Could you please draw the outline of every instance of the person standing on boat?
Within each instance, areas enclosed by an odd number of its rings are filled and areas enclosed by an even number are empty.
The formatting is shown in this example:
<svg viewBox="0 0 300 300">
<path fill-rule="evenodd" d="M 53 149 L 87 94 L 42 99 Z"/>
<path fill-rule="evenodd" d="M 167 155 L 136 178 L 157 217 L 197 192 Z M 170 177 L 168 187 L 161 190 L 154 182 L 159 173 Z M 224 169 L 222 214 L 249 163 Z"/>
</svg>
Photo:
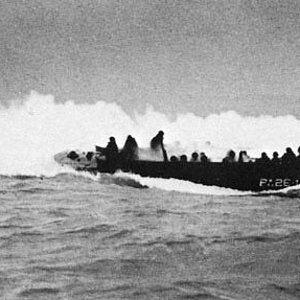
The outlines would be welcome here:
<svg viewBox="0 0 300 300">
<path fill-rule="evenodd" d="M 119 152 L 118 147 L 117 145 L 114 137 L 110 137 L 109 141 L 105 149 L 104 153 L 106 157 L 107 160 L 115 160 L 118 156 Z"/>
<path fill-rule="evenodd" d="M 128 135 L 128 136 L 122 150 L 120 151 L 120 155 L 121 159 L 128 160 L 137 160 L 138 158 L 138 145 L 135 139 L 130 135 Z"/>
<path fill-rule="evenodd" d="M 163 154 L 164 161 L 168 161 L 167 153 L 166 152 L 163 142 L 164 133 L 163 131 L 159 131 L 157 135 L 151 139 L 150 146 L 152 150 L 153 151 L 157 153 L 161 150 Z"/>
</svg>

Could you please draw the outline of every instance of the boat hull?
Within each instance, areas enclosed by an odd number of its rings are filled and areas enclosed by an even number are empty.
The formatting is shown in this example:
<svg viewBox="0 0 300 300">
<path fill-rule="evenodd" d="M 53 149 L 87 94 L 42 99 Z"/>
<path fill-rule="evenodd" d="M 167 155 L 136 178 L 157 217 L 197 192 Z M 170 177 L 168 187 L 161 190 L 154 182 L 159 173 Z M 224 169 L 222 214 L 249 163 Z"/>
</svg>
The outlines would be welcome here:
<svg viewBox="0 0 300 300">
<path fill-rule="evenodd" d="M 205 164 L 197 162 L 168 162 L 146 161 L 139 160 L 135 161 L 111 162 L 103 160 L 99 160 L 97 166 L 97 172 L 113 173 L 119 170 L 140 175 L 144 177 L 163 178 L 173 178 L 211 186 L 216 186 L 246 191 L 256 191 L 277 190 L 300 184 L 300 164 L 286 165 L 282 165 L 251 163 L 237 163 L 227 164 L 215 162 L 211 162 Z"/>
<path fill-rule="evenodd" d="M 118 159 L 114 161 L 109 161 L 97 153 L 93 153 L 90 159 L 87 158 L 87 154 L 79 151 L 76 152 L 76 158 L 69 157 L 71 152 L 65 151 L 54 156 L 55 161 L 62 165 L 69 166 L 78 171 L 87 171 L 93 173 L 114 173 L 119 170 L 126 172 L 140 175 L 144 177 L 161 178 L 167 179 L 172 178 L 190 181 L 199 184 L 229 188 L 244 191 L 256 191 L 279 190 L 288 187 L 300 184 L 300 161 L 290 165 L 266 163 L 232 163 L 210 162 L 206 163 L 194 162 L 184 162 L 180 161 L 174 162 L 169 161 L 165 162 L 161 161 L 137 160 L 124 160 Z"/>
</svg>

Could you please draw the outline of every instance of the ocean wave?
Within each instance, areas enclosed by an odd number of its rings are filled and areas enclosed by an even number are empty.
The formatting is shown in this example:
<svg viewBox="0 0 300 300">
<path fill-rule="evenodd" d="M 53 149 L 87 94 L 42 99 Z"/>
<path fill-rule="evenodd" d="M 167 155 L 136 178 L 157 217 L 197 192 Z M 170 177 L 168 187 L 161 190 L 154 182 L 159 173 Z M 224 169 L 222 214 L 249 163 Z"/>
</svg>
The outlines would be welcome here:
<svg viewBox="0 0 300 300">
<path fill-rule="evenodd" d="M 300 185 L 294 185 L 296 186 L 291 186 L 284 188 L 280 190 L 276 190 L 264 191 L 256 193 L 253 193 L 253 196 L 262 197 L 271 196 L 275 196 L 285 198 L 300 198 Z"/>
<path fill-rule="evenodd" d="M 60 182 L 77 181 L 80 183 L 85 182 L 98 182 L 105 185 L 115 184 L 115 185 L 140 189 L 154 188 L 170 192 L 177 192 L 191 194 L 238 197 L 249 196 L 257 197 L 274 196 L 285 198 L 300 198 L 300 185 L 291 186 L 280 190 L 273 190 L 257 192 L 247 191 L 241 191 L 228 188 L 213 186 L 209 186 L 188 181 L 170 178 L 170 179 L 159 178 L 143 177 L 137 174 L 127 173 L 120 171 L 114 174 L 97 173 L 96 175 L 86 171 L 76 171 L 72 169 L 68 169 L 68 171 L 65 170 L 52 176 L 10 175 L 1 176 L 4 179 L 15 179 L 21 181 L 9 186 L 9 189 L 0 190 L 0 193 L 4 194 L 11 190 L 15 189 L 21 192 L 28 193 L 33 193 L 52 192 L 56 190 L 48 187 L 43 188 L 28 186 L 26 185 L 26 181 L 35 180 L 35 179 L 40 180 L 53 179 Z"/>
<path fill-rule="evenodd" d="M 42 232 L 35 230 L 31 231 L 26 231 L 16 232 L 6 235 L 0 237 L 1 240 L 8 241 L 20 241 L 24 238 L 28 238 L 40 236 L 44 235 Z M 15 227 L 13 227 L 8 227 L 4 229 L 11 229 Z"/>
<path fill-rule="evenodd" d="M 25 229 L 33 228 L 33 226 L 27 225 L 23 225 L 7 224 L 0 224 L 0 229 Z"/>
<path fill-rule="evenodd" d="M 107 224 L 97 224 L 93 226 L 75 228 L 70 230 L 65 231 L 65 234 L 76 234 L 80 233 L 89 234 L 93 234 L 101 232 L 106 232 L 112 230 L 113 227 L 114 229 L 114 226 Z"/>
<path fill-rule="evenodd" d="M 51 193 L 51 192 L 55 191 L 55 189 L 45 188 L 32 187 L 28 188 L 18 189 L 18 192 L 22 193 L 37 194 Z"/>
<path fill-rule="evenodd" d="M 232 296 L 233 292 L 231 293 L 225 291 L 218 288 L 216 283 L 210 281 L 204 280 L 200 281 L 192 280 L 181 280 L 174 282 L 174 287 L 180 288 L 181 294 L 180 299 L 196 299 L 219 300 L 236 300 L 241 298 L 237 295 Z"/>
<path fill-rule="evenodd" d="M 284 293 L 288 295 L 290 295 L 298 299 L 300 298 L 300 282 L 297 283 L 288 285 L 271 284 L 270 283 L 268 287 L 271 289 L 279 290 L 279 291 Z"/>
<path fill-rule="evenodd" d="M 60 289 L 56 288 L 46 287 L 41 287 L 37 288 L 31 288 L 25 289 L 19 293 L 19 296 L 22 297 L 32 297 L 30 296 L 38 297 L 38 296 L 40 297 L 44 295 L 58 295 L 56 294 L 60 293 Z"/>
<path fill-rule="evenodd" d="M 119 239 L 127 237 L 133 232 L 132 230 L 122 229 L 124 230 L 120 230 L 115 233 L 112 234 L 105 238 L 106 239 Z"/>
<path fill-rule="evenodd" d="M 145 189 L 149 187 L 147 186 L 142 184 L 137 180 L 134 179 L 136 178 L 132 178 L 125 176 L 121 176 L 117 175 L 120 173 L 115 173 L 117 174 L 101 174 L 99 178 L 99 182 L 103 184 L 114 184 L 120 186 L 126 186 L 139 189 Z"/>
</svg>

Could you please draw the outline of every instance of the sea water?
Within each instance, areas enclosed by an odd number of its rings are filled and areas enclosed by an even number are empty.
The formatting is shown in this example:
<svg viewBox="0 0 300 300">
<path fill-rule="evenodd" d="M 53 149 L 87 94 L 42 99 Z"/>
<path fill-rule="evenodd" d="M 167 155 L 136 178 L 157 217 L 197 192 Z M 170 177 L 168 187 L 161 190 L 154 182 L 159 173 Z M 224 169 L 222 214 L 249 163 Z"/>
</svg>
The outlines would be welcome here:
<svg viewBox="0 0 300 300">
<path fill-rule="evenodd" d="M 146 146 L 150 139 L 160 128 L 165 131 L 166 147 L 169 153 L 178 155 L 204 149 L 208 156 L 217 160 L 230 148 L 247 150 L 251 156 L 256 156 L 258 151 L 282 151 L 289 145 L 295 150 L 300 139 L 300 121 L 292 116 L 274 117 L 269 116 L 245 117 L 232 112 L 200 118 L 191 114 L 178 116 L 173 120 L 151 109 L 144 114 L 126 115 L 118 105 L 101 102 L 92 105 L 56 104 L 52 96 L 43 96 L 33 92 L 24 103 L 0 109 L 0 259 L 0 299 L 215 299 L 300 299 L 300 190 L 298 186 L 277 192 L 261 193 L 241 192 L 223 188 L 203 186 L 180 180 L 144 178 L 136 175 L 118 173 L 114 175 L 82 173 L 57 165 L 53 159 L 55 153 L 69 149 L 90 150 L 96 144 L 104 145 L 110 135 L 114 135 L 120 145 L 130 133 L 136 138 L 140 146 Z"/>
<path fill-rule="evenodd" d="M 161 188 L 161 180 L 137 178 L 122 174 L 100 176 L 93 178 L 84 174 L 62 173 L 52 177 L 16 176 L 2 176 L 0 194 L 0 283 L 0 299 L 194 299 L 299 299 L 300 295 L 300 193 L 298 189 L 266 195 L 238 193 L 230 190 L 204 187 L 202 193 L 197 185 L 193 193 L 189 193 L 189 188 L 184 193 L 185 183 L 176 182 L 171 190 L 172 180 L 166 180 L 167 191 Z M 152 186 L 147 188 L 145 180 Z"/>
</svg>

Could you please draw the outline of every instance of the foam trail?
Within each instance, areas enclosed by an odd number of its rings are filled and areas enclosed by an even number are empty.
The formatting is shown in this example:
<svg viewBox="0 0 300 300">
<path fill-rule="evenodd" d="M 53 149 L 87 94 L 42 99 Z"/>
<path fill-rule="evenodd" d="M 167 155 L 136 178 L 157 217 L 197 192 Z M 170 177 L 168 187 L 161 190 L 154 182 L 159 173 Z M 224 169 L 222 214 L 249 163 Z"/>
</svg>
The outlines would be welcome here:
<svg viewBox="0 0 300 300">
<path fill-rule="evenodd" d="M 206 186 L 204 185 L 182 180 L 174 179 L 151 178 L 147 177 L 141 177 L 140 175 L 124 173 L 122 172 L 117 172 L 114 176 L 118 178 L 133 180 L 137 182 L 142 186 L 146 186 L 150 188 L 156 188 L 168 191 L 173 191 L 187 193 L 196 194 L 215 195 L 236 196 L 247 195 L 251 195 L 255 193 L 248 191 L 240 191 L 228 188 L 224 188 L 215 186 Z"/>
<path fill-rule="evenodd" d="M 134 181 L 140 185 L 145 187 L 152 188 L 156 188 L 167 191 L 171 191 L 187 193 L 195 194 L 223 196 L 243 196 L 250 195 L 248 196 L 271 195 L 277 195 L 281 196 L 284 195 L 288 196 L 291 192 L 295 193 L 299 196 L 300 189 L 300 185 L 297 185 L 284 188 L 280 190 L 271 190 L 258 192 L 246 191 L 241 191 L 228 188 L 213 186 L 208 186 L 187 181 L 175 179 L 169 179 L 157 178 L 143 177 L 139 175 L 135 174 L 125 173 L 120 171 L 114 174 L 113 177 L 124 179 L 124 180 L 128 179 L 130 183 L 129 185 L 132 186 L 131 181 Z"/>
<path fill-rule="evenodd" d="M 250 155 L 255 157 L 262 151 L 270 153 L 275 150 L 282 153 L 285 147 L 290 146 L 296 149 L 300 140 L 300 121 L 292 116 L 270 117 L 272 116 L 244 117 L 232 111 L 202 118 L 192 114 L 179 114 L 173 121 L 165 115 L 155 111 L 150 107 L 143 113 L 133 112 L 133 117 L 129 116 L 117 104 L 100 101 L 93 104 L 75 104 L 71 101 L 61 104 L 55 103 L 53 96 L 49 95 L 41 95 L 33 91 L 21 104 L 12 103 L 8 108 L 0 107 L 0 174 L 11 175 L 21 174 L 28 175 L 42 175 L 51 176 L 61 172 L 61 168 L 53 161 L 53 155 L 59 152 L 70 149 L 79 149 L 86 151 L 93 149 L 95 144 L 106 145 L 109 136 L 115 136 L 119 145 L 122 146 L 128 134 L 132 134 L 136 139 L 140 147 L 147 147 L 151 138 L 161 129 L 165 131 L 165 141 L 169 155 L 175 154 L 179 155 L 185 153 L 189 156 L 194 150 L 205 151 L 210 158 L 219 159 L 224 156 L 228 149 L 232 148 L 236 150 L 245 149 Z"/>
<path fill-rule="evenodd" d="M 292 185 L 294 186 L 289 186 L 279 190 L 272 190 L 261 192 L 264 194 L 276 195 L 277 194 L 287 194 L 291 192 L 300 192 L 300 185 Z"/>
</svg>

